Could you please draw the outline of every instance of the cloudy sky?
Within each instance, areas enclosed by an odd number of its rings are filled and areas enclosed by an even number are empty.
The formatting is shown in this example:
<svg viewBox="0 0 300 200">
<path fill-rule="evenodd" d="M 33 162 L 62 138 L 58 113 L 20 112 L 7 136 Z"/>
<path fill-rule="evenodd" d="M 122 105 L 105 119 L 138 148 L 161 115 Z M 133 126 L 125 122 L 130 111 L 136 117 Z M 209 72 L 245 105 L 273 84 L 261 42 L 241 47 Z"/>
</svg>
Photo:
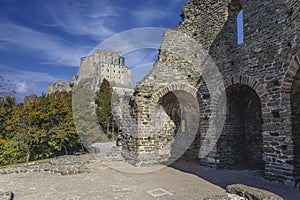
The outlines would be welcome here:
<svg viewBox="0 0 300 200">
<path fill-rule="evenodd" d="M 49 82 L 56 82 L 60 80 L 70 81 L 73 74 L 77 74 L 79 67 L 80 57 L 88 55 L 98 44 L 119 33 L 133 29 L 145 27 L 153 27 L 166 28 L 175 27 L 181 20 L 180 16 L 182 4 L 187 0 L 149 0 L 145 1 L 137 0 L 25 0 L 1 0 L 0 15 L 0 75 L 10 84 L 11 88 L 15 90 L 17 95 L 22 97 L 34 93 L 38 95 L 47 90 L 47 86 Z M 157 50 L 153 49 L 144 50 L 139 51 L 135 51 L 125 56 L 127 65 L 130 68 L 135 69 L 134 73 L 149 71 L 151 64 L 155 59 L 157 55 Z M 139 77 L 134 77 L 135 82 Z"/>
</svg>

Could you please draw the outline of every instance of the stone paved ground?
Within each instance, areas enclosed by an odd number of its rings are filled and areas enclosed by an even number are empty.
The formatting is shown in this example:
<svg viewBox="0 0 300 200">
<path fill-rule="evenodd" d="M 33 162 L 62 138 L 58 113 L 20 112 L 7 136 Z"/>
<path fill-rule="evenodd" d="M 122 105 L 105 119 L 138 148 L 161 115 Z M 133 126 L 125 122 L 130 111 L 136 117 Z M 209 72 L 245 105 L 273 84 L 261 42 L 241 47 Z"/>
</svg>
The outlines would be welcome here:
<svg viewBox="0 0 300 200">
<path fill-rule="evenodd" d="M 277 183 L 265 181 L 257 171 L 239 170 L 216 170 L 202 167 L 195 163 L 189 163 L 179 162 L 172 165 L 172 167 L 167 167 L 147 173 L 127 173 L 115 170 L 116 169 L 138 172 L 136 170 L 144 168 L 136 168 L 122 162 L 109 162 L 109 166 L 113 166 L 115 169 L 110 168 L 105 162 L 101 161 L 101 163 L 93 162 L 90 158 L 86 156 L 82 158 L 64 157 L 52 160 L 51 159 L 52 167 L 57 167 L 58 163 L 62 164 L 68 168 L 73 162 L 79 166 L 84 162 L 90 173 L 82 172 L 74 175 L 62 175 L 59 173 L 40 170 L 40 172 L 23 172 L 7 174 L 0 174 L 0 191 L 13 191 L 15 195 L 15 200 L 39 200 L 43 199 L 60 200 L 79 200 L 94 199 L 109 200 L 113 199 L 136 200 L 152 200 L 156 199 L 163 200 L 167 199 L 182 200 L 200 200 L 213 195 L 225 195 L 224 189 L 228 184 L 241 183 L 270 191 L 275 193 L 283 197 L 287 200 L 293 200 L 300 199 L 300 189 L 286 186 Z M 154 189 L 163 189 L 173 194 L 154 198 L 146 192 Z M 41 166 L 41 170 L 45 165 L 45 160 Z"/>
<path fill-rule="evenodd" d="M 296 188 L 289 186 L 283 185 L 279 183 L 269 181 L 264 178 L 263 177 L 262 171 L 248 170 L 244 169 L 236 170 L 231 170 L 227 169 L 221 170 L 217 170 L 210 168 L 202 167 L 198 165 L 200 164 L 194 163 L 187 163 L 180 162 L 172 164 L 173 168 L 187 173 L 196 175 L 211 183 L 223 188 L 226 188 L 227 185 L 235 184 L 239 183 L 258 188 L 266 190 L 274 193 L 282 197 L 286 200 L 300 200 L 300 188 Z"/>
<path fill-rule="evenodd" d="M 110 200 L 114 199 L 131 200 L 175 199 L 186 200 L 201 199 L 214 194 L 225 194 L 225 190 L 194 175 L 182 172 L 178 170 L 169 167 L 149 173 L 136 174 L 120 172 L 112 169 L 102 164 L 96 163 L 91 163 L 87 165 L 91 171 L 90 173 L 84 173 L 80 174 L 63 176 L 58 174 L 42 173 L 35 172 L 0 175 L 0 191 L 6 191 L 10 190 L 14 192 L 16 200 L 39 200 L 43 199 L 60 200 L 77 200 L 81 199 L 98 200 Z M 161 188 L 175 194 L 172 196 L 164 196 L 155 198 L 149 195 L 146 191 L 152 190 Z"/>
</svg>

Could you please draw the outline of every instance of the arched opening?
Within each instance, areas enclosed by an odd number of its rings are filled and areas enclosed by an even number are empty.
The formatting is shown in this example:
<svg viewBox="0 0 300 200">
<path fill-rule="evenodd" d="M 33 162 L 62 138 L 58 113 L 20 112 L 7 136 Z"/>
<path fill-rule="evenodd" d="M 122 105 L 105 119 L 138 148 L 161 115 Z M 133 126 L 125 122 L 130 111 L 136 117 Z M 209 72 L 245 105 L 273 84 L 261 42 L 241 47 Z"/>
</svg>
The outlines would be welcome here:
<svg viewBox="0 0 300 200">
<path fill-rule="evenodd" d="M 252 169 L 264 169 L 263 152 L 262 123 L 261 105 L 260 100 L 257 94 L 253 89 L 246 85 L 240 84 L 236 84 L 226 88 L 227 107 L 226 118 L 222 134 L 217 144 L 217 147 L 220 160 L 220 167 L 226 167 L 245 168 Z"/>
<path fill-rule="evenodd" d="M 185 155 L 184 154 L 189 147 L 192 143 L 198 131 L 199 119 L 199 105 L 196 97 L 188 92 L 180 90 L 172 91 L 165 94 L 158 100 L 155 112 L 155 121 L 156 121 L 154 125 L 156 134 L 156 140 L 157 156 L 158 160 L 162 163 L 169 164 L 181 157 L 182 159 Z"/>
<path fill-rule="evenodd" d="M 294 78 L 292 86 L 291 102 L 292 116 L 292 129 L 294 148 L 294 161 L 295 175 L 296 183 L 300 184 L 300 69 L 298 69 L 295 77 Z"/>
<path fill-rule="evenodd" d="M 163 109 L 166 113 L 169 118 L 168 120 L 170 120 L 174 123 L 172 123 L 174 130 L 174 134 L 178 132 L 180 126 L 181 120 L 181 113 L 180 104 L 176 96 L 173 92 L 169 92 L 161 98 L 158 103 L 158 105 L 162 106 Z"/>
</svg>

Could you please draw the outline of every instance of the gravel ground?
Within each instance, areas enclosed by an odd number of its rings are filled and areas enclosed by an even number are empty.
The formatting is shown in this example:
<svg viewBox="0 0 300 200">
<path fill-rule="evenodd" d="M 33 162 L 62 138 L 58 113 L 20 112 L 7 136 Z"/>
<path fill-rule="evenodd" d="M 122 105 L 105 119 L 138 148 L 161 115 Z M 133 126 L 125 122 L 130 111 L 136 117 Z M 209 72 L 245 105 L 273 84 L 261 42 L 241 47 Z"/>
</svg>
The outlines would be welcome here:
<svg viewBox="0 0 300 200">
<path fill-rule="evenodd" d="M 194 163 L 189 163 L 179 162 L 172 164 L 173 168 L 191 174 L 193 174 L 218 186 L 224 188 L 228 185 L 240 183 L 246 185 L 250 186 L 269 191 L 278 195 L 284 198 L 284 200 L 300 200 L 300 189 L 293 187 L 284 185 L 280 183 L 273 182 L 266 180 L 263 176 L 263 171 L 251 170 L 228 170 L 230 169 L 217 170 L 210 168 L 202 167 L 198 165 L 200 164 Z"/>
<path fill-rule="evenodd" d="M 10 174 L 0 175 L 0 191 L 13 191 L 16 200 L 39 200 L 43 199 L 60 200 L 64 199 L 73 200 L 85 199 L 94 200 L 109 200 L 113 199 L 132 200 L 174 199 L 183 200 L 199 200 L 215 194 L 221 195 L 225 195 L 225 190 L 202 179 L 195 175 L 182 172 L 178 170 L 168 167 L 148 173 L 128 173 L 117 171 L 99 163 L 90 163 L 86 165 L 90 169 L 90 173 L 86 173 L 63 176 L 58 174 L 33 172 L 25 173 Z M 158 195 L 165 191 L 168 194 L 158 197 L 152 197 L 148 192 L 157 189 L 164 189 L 161 191 L 154 191 L 154 195 Z"/>
<path fill-rule="evenodd" d="M 0 170 L 0 192 L 13 191 L 16 200 L 45 200 L 49 199 L 54 200 L 109 200 L 113 199 L 132 200 L 151 200 L 155 199 L 162 200 L 168 199 L 177 200 L 199 200 L 214 196 L 222 196 L 226 195 L 224 188 L 228 185 L 237 183 L 241 183 L 247 185 L 270 191 L 281 196 L 286 200 L 295 200 L 300 199 L 300 189 L 287 186 L 277 183 L 268 181 L 262 177 L 261 171 L 239 170 L 218 170 L 201 167 L 198 163 L 192 162 L 176 162 L 170 167 L 153 166 L 152 168 L 146 167 L 134 167 L 123 162 L 113 162 L 110 160 L 104 159 L 98 162 L 89 155 L 81 156 L 66 156 L 47 160 L 34 164 L 17 166 Z M 66 171 L 69 173 L 61 173 Z"/>
</svg>

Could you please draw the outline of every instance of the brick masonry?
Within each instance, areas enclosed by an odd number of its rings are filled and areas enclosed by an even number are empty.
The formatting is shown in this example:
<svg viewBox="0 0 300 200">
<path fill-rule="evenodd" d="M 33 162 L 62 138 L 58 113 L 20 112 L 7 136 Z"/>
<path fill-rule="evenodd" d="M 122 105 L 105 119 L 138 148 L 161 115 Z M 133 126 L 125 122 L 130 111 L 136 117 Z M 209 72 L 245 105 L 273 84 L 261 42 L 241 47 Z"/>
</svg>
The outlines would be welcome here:
<svg viewBox="0 0 300 200">
<path fill-rule="evenodd" d="M 135 124 L 135 130 L 123 131 L 123 139 L 121 143 L 125 157 L 134 158 L 136 162 L 150 163 L 157 162 L 171 158 L 174 136 L 183 126 L 190 127 L 196 123 L 199 127 L 195 139 L 183 156 L 195 159 L 199 158 L 199 150 L 208 132 L 209 125 L 208 120 L 214 117 L 210 106 L 215 103 L 214 97 L 210 96 L 209 79 L 204 76 L 204 69 L 192 63 L 199 62 L 201 67 L 205 62 L 194 45 L 179 37 L 174 33 L 178 32 L 198 42 L 211 57 L 220 73 L 220 77 L 214 77 L 211 72 L 210 79 L 221 78 L 224 84 L 224 88 L 215 88 L 220 97 L 226 95 L 227 99 L 226 109 L 227 113 L 225 122 L 221 135 L 209 154 L 200 158 L 200 163 L 212 167 L 220 168 L 244 165 L 264 169 L 266 178 L 278 181 L 288 185 L 300 186 L 300 108 L 300 90 L 299 86 L 300 72 L 299 68 L 300 52 L 299 48 L 300 8 L 300 0 L 268 0 L 262 1 L 234 0 L 212 1 L 191 0 L 183 5 L 182 22 L 176 27 L 167 31 L 160 49 L 159 57 L 150 73 L 138 84 L 130 101 L 130 113 L 128 121 L 128 126 Z M 181 112 L 176 92 L 184 93 L 192 101 L 196 100 L 199 106 L 198 118 L 199 122 L 192 119 L 185 119 L 175 112 Z M 237 14 L 243 9 L 244 35 L 244 43 L 237 45 Z M 158 134 L 154 127 L 158 127 L 153 117 L 158 105 L 162 107 L 165 118 L 165 123 Z M 185 48 L 194 50 L 186 54 Z"/>
</svg>

